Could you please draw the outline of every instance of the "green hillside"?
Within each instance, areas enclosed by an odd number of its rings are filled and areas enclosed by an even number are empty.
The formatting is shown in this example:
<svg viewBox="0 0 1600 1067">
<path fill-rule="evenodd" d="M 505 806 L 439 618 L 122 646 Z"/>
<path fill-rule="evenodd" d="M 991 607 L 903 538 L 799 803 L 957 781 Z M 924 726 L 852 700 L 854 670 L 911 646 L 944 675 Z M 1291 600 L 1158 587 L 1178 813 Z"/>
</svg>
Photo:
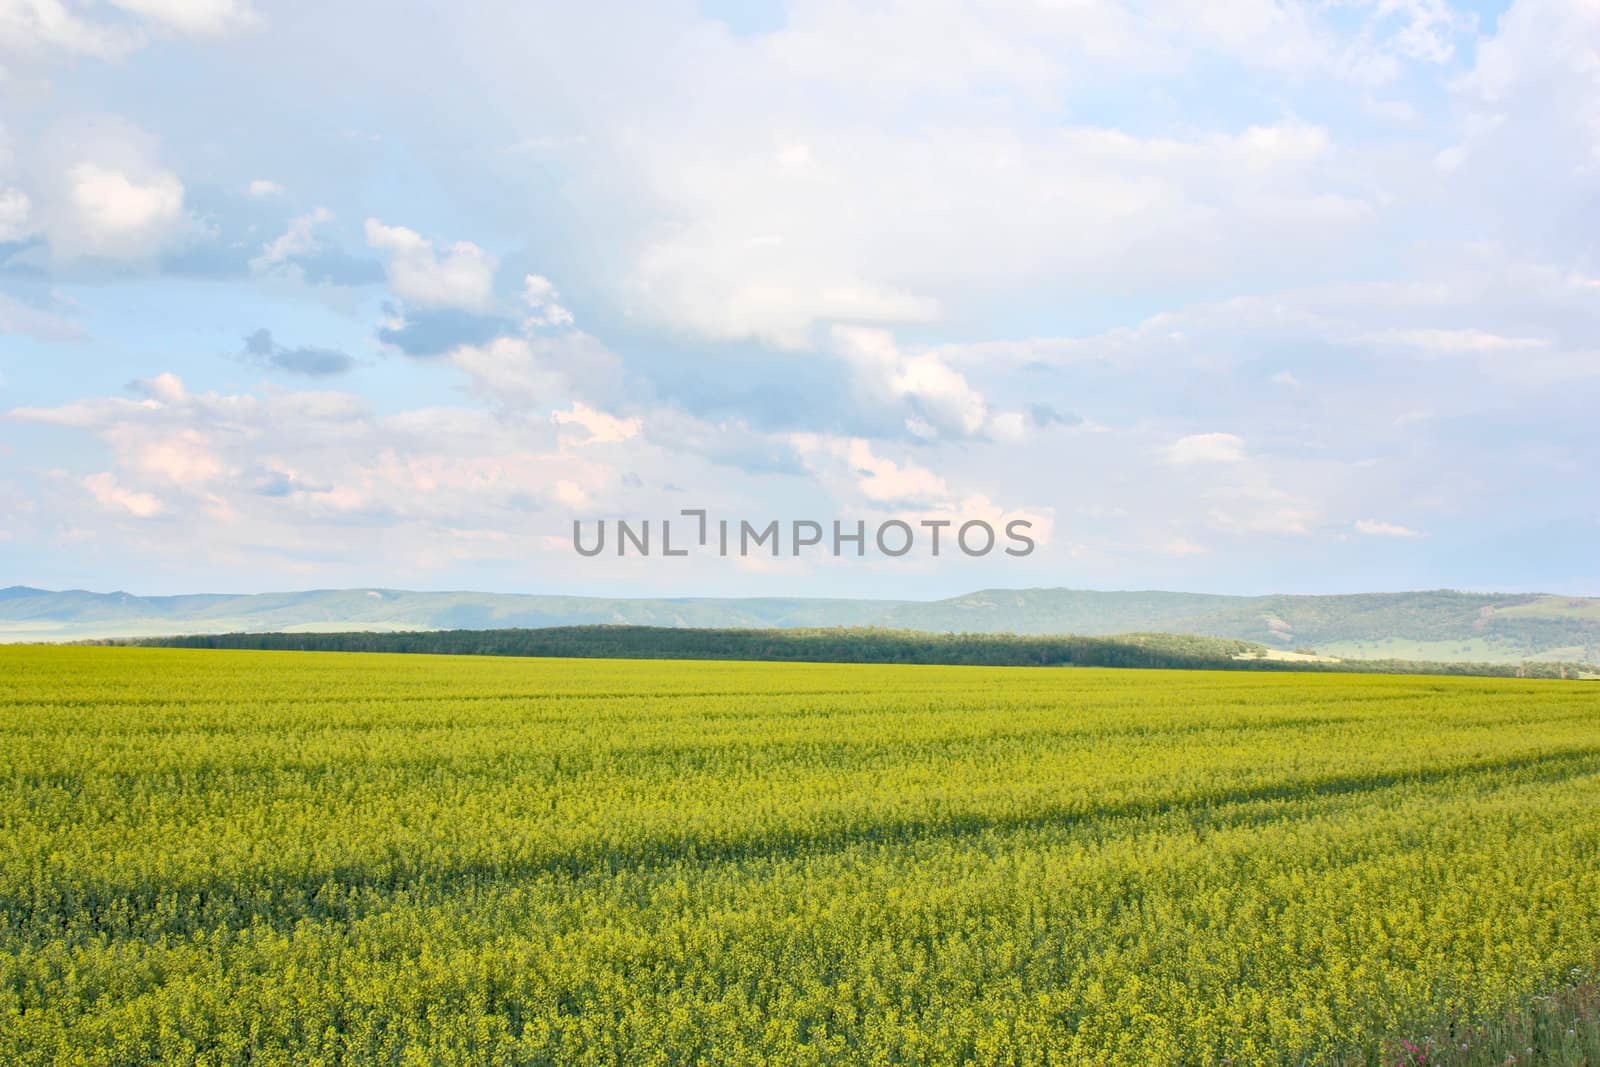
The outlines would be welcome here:
<svg viewBox="0 0 1600 1067">
<path fill-rule="evenodd" d="M 1249 597 L 1154 591 L 1111 592 L 1062 589 L 983 590 L 937 601 L 906 601 L 791 598 L 607 598 L 379 589 L 327 590 L 267 594 L 154 597 L 12 587 L 0 591 L 0 641 L 55 641 L 234 632 L 308 632 L 450 630 L 616 625 L 709 629 L 772 629 L 870 626 L 938 633 L 1000 633 L 1090 636 L 1142 632 L 1187 634 L 1246 641 L 1281 650 L 1308 648 L 1345 658 L 1391 658 L 1502 663 L 1558 660 L 1600 662 L 1600 598 L 1438 591 L 1322 596 L 1281 595 Z"/>
</svg>

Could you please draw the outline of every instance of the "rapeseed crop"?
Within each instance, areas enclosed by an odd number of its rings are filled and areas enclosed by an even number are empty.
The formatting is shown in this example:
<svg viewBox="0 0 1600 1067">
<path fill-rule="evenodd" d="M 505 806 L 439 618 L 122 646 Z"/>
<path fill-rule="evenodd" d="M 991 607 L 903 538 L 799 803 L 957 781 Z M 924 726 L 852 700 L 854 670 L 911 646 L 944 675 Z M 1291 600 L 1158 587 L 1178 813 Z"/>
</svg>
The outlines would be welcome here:
<svg viewBox="0 0 1600 1067">
<path fill-rule="evenodd" d="M 1600 688 L 1583 683 L 1381 676 L 561 660 L 91 648 L 9 648 L 0 650 L 0 1056 L 4 1064 L 1301 1064 L 1378 1062 L 1386 1041 L 1495 1018 L 1600 959 Z"/>
</svg>

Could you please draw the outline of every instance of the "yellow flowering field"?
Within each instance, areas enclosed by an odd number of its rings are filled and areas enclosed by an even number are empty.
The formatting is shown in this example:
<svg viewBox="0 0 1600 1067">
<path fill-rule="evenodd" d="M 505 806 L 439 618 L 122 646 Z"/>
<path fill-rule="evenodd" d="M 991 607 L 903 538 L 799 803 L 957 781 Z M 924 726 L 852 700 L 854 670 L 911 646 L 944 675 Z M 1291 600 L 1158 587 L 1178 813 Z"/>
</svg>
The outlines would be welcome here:
<svg viewBox="0 0 1600 1067">
<path fill-rule="evenodd" d="M 1434 677 L 488 658 L 110 648 L 0 648 L 0 1064 L 1378 1064 L 1384 1041 L 1496 1016 L 1600 960 L 1600 684 Z"/>
</svg>

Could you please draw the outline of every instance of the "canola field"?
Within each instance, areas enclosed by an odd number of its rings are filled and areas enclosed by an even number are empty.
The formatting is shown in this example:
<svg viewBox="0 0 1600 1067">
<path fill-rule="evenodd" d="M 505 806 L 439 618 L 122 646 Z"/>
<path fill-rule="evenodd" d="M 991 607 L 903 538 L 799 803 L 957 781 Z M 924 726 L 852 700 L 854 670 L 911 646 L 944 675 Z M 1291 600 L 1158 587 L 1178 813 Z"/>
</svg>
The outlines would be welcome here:
<svg viewBox="0 0 1600 1067">
<path fill-rule="evenodd" d="M 84 1064 L 1378 1064 L 1385 1042 L 1501 1013 L 1600 961 L 1600 684 L 1381 676 L 564 660 L 97 648 L 0 648 L 0 1064 Z"/>
</svg>

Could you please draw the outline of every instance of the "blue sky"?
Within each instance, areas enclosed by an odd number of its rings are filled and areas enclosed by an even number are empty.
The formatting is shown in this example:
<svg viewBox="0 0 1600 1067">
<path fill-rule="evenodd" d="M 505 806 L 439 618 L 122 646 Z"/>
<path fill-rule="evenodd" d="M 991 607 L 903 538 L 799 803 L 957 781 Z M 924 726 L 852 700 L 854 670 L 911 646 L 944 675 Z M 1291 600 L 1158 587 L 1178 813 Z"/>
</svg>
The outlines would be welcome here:
<svg viewBox="0 0 1600 1067">
<path fill-rule="evenodd" d="M 0 0 L 0 582 L 158 593 L 372 585 L 610 594 L 941 596 L 988 585 L 1322 592 L 1440 587 L 1600 594 L 1600 249 L 1600 5 L 1591 0 L 1158 3 L 726 3 L 461 5 L 184 0 Z M 689 506 L 749 519 L 1027 518 L 1040 541 L 1028 558 L 580 560 L 569 546 L 574 518 L 660 518 Z"/>
</svg>

